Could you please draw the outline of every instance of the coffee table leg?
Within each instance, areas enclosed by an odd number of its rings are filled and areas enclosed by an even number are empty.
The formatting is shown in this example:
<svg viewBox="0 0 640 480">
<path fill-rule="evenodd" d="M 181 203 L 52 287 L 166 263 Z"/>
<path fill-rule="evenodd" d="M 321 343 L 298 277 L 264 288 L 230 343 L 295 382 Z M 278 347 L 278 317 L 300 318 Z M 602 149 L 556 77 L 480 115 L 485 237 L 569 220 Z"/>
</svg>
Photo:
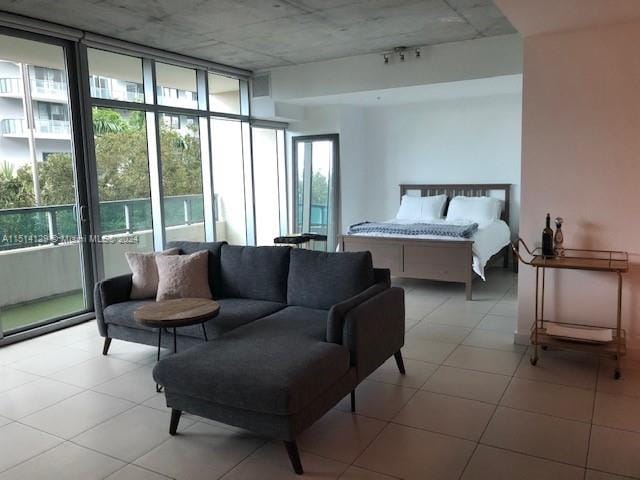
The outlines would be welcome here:
<svg viewBox="0 0 640 480">
<path fill-rule="evenodd" d="M 205 342 L 208 342 L 207 332 L 206 331 L 205 325 L 206 324 L 202 323 L 203 337 L 204 335 Z"/>
<path fill-rule="evenodd" d="M 162 335 L 162 328 L 158 328 L 158 336 L 157 357 L 157 362 L 159 362 L 160 358 L 161 343 Z M 156 392 L 158 393 L 162 392 L 163 388 L 162 386 L 156 383 Z"/>
<path fill-rule="evenodd" d="M 176 329 L 174 326 L 173 331 L 173 352 L 174 354 L 177 353 L 177 338 Z"/>
</svg>

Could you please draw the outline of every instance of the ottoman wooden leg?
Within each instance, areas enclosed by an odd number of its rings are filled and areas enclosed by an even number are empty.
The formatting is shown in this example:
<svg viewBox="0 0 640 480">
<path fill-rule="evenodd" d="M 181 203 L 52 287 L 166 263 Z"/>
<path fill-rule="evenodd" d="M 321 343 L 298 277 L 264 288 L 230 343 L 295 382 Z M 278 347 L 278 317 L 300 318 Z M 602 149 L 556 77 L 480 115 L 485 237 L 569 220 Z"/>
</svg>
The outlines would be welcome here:
<svg viewBox="0 0 640 480">
<path fill-rule="evenodd" d="M 182 413 L 182 411 L 176 409 L 172 409 L 171 414 L 170 427 L 169 431 L 170 435 L 175 435 L 177 431 L 178 424 Z"/>
<path fill-rule="evenodd" d="M 285 439 L 284 443 L 290 460 L 294 471 L 296 474 L 300 475 L 304 473 L 301 462 L 297 445 L 295 441 L 286 441 Z"/>
<path fill-rule="evenodd" d="M 404 376 L 406 372 L 401 352 L 399 349 L 394 355 L 396 363 L 400 373 Z"/>
<path fill-rule="evenodd" d="M 112 339 L 113 338 L 107 337 L 105 337 L 103 347 L 102 354 L 106 356 L 108 353 Z"/>
</svg>

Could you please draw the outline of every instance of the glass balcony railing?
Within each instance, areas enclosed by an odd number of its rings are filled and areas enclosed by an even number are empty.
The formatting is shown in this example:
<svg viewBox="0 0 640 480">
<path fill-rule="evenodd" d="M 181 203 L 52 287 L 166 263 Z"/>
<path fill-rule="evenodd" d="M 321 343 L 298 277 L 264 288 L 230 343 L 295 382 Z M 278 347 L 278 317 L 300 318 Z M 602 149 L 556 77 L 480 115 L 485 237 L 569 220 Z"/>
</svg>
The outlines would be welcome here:
<svg viewBox="0 0 640 480">
<path fill-rule="evenodd" d="M 67 99 L 67 84 L 63 82 L 33 78 L 31 81 L 31 94 L 35 97 L 40 97 L 53 98 L 63 100 Z"/>
<path fill-rule="evenodd" d="M 35 119 L 36 127 L 36 132 L 43 134 L 47 134 L 66 135 L 70 133 L 70 125 L 69 121 L 65 120 Z"/>
<path fill-rule="evenodd" d="M 0 78 L 0 94 L 21 94 L 21 78 Z"/>
<path fill-rule="evenodd" d="M 117 89 L 102 87 L 96 87 L 95 85 L 91 85 L 91 96 L 95 98 L 133 102 L 140 103 L 144 102 L 144 94 L 140 91 L 134 91 L 122 89 Z"/>
<path fill-rule="evenodd" d="M 41 134 L 64 135 L 70 135 L 70 125 L 69 121 L 61 120 L 36 119 L 36 132 Z M 27 122 L 23 119 L 4 119 L 0 121 L 0 133 L 3 135 L 26 135 L 28 131 Z"/>
<path fill-rule="evenodd" d="M 57 244 L 65 239 L 77 236 L 77 222 L 74 205 L 56 205 L 50 206 L 0 209 L 0 251 L 18 249 L 40 245 Z M 147 198 L 100 202 L 100 220 L 102 227 L 102 235 L 132 234 L 152 229 L 151 201 Z M 165 220 L 167 226 L 185 226 L 204 222 L 203 194 L 188 195 L 170 196 L 164 198 Z"/>
<path fill-rule="evenodd" d="M 0 121 L 0 133 L 3 135 L 22 135 L 26 133 L 27 129 L 26 122 L 22 119 L 4 119 Z"/>
</svg>

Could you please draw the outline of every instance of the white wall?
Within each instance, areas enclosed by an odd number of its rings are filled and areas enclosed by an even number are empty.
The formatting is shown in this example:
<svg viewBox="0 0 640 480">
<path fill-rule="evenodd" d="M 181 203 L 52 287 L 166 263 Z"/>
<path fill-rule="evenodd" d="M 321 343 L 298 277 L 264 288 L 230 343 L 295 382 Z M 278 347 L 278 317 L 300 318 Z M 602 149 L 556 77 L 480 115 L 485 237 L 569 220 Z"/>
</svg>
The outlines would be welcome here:
<svg viewBox="0 0 640 480">
<path fill-rule="evenodd" d="M 367 182 L 362 180 L 367 171 L 366 136 L 365 126 L 366 121 L 364 108 L 343 105 L 341 106 L 332 106 L 307 108 L 304 121 L 292 123 L 287 131 L 287 158 L 290 166 L 293 157 L 291 151 L 292 137 L 301 135 L 324 134 L 339 134 L 340 147 L 339 170 L 341 198 L 341 230 L 363 218 L 366 212 L 367 198 Z"/>
<path fill-rule="evenodd" d="M 368 220 L 379 220 L 391 218 L 396 214 L 399 203 L 399 183 L 508 183 L 513 185 L 511 226 L 514 233 L 518 231 L 521 139 L 521 95 L 509 94 L 383 107 L 373 107 L 366 110 L 365 138 L 368 184 L 365 214 Z"/>
<path fill-rule="evenodd" d="M 518 232 L 521 136 L 521 94 L 510 94 L 380 107 L 328 106 L 324 107 L 306 107 L 306 121 L 292 123 L 288 132 L 288 157 L 291 161 L 291 136 L 338 132 L 340 140 L 341 226 L 342 232 L 351 224 L 364 220 L 379 220 L 393 218 L 399 205 L 399 183 L 508 183 L 513 185 L 511 227 L 514 233 Z"/>
</svg>

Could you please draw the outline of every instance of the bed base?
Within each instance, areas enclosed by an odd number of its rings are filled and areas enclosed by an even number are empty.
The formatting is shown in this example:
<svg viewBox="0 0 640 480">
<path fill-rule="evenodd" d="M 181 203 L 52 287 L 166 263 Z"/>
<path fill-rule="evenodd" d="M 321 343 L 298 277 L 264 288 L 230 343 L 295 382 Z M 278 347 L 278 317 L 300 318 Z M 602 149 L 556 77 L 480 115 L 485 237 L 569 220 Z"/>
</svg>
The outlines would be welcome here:
<svg viewBox="0 0 640 480">
<path fill-rule="evenodd" d="M 465 296 L 467 300 L 472 300 L 472 285 L 474 274 L 472 267 L 473 257 L 471 240 L 436 240 L 392 238 L 350 235 L 343 235 L 338 238 L 341 251 L 370 251 L 372 255 L 374 268 L 389 268 L 391 276 L 458 283 L 465 284 Z M 507 246 L 489 260 L 499 256 L 503 256 L 503 266 L 508 269 L 509 263 L 509 247 Z"/>
</svg>

